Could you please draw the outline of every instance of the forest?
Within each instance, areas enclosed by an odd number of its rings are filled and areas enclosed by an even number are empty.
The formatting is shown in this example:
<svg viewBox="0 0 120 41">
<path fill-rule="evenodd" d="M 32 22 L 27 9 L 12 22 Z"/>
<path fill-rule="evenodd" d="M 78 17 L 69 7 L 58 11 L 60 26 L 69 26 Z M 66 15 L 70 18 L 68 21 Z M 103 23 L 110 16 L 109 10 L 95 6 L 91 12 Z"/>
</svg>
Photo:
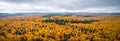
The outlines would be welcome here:
<svg viewBox="0 0 120 41">
<path fill-rule="evenodd" d="M 112 15 L 108 14 L 102 15 L 102 14 L 100 15 L 71 15 L 55 16 L 47 17 L 43 17 L 43 15 L 29 16 L 11 16 L 0 18 L 0 41 L 120 41 L 120 15 Z"/>
</svg>

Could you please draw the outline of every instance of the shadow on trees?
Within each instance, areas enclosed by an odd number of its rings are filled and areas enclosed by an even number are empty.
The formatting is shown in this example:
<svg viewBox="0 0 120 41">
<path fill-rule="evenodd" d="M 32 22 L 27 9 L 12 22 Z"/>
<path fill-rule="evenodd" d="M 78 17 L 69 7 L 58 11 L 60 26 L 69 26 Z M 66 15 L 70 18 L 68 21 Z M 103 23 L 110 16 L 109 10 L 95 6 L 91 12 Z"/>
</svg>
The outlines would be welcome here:
<svg viewBox="0 0 120 41">
<path fill-rule="evenodd" d="M 43 22 L 49 23 L 53 22 L 60 25 L 64 25 L 69 22 L 72 23 L 78 23 L 89 24 L 93 22 L 98 22 L 100 20 L 82 20 L 84 21 L 78 20 L 71 20 L 73 21 L 65 20 L 56 20 L 48 19 L 43 21 Z"/>
</svg>

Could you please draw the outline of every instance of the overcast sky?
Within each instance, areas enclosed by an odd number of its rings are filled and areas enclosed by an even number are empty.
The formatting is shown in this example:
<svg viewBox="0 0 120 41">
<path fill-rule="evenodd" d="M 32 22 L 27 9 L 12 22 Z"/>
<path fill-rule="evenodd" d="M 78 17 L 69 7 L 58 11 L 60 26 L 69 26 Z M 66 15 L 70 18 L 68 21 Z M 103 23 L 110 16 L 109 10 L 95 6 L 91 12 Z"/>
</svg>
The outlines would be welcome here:
<svg viewBox="0 0 120 41">
<path fill-rule="evenodd" d="M 120 0 L 0 0 L 0 12 L 42 12 L 40 11 L 45 12 L 43 11 L 47 12 L 45 11 L 50 12 L 64 12 L 73 11 L 88 12 L 120 12 Z"/>
</svg>

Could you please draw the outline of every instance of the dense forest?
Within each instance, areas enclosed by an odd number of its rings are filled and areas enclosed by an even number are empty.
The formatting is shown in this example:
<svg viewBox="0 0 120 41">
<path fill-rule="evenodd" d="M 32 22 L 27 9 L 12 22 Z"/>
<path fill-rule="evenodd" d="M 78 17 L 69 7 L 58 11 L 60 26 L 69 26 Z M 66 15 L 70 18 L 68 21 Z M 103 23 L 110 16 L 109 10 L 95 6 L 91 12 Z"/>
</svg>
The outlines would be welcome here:
<svg viewBox="0 0 120 41">
<path fill-rule="evenodd" d="M 37 15 L 39 16 L 12 16 L 1 18 L 0 19 L 0 41 L 120 41 L 120 15 L 72 15 L 58 16 L 44 17 Z"/>
</svg>

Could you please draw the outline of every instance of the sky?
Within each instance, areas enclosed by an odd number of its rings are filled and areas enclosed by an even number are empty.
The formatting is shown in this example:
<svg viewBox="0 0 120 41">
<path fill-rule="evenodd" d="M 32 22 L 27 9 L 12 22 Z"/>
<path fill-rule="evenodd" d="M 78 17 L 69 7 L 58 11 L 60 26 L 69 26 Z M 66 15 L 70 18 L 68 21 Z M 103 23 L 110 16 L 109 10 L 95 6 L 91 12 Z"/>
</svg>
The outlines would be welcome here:
<svg viewBox="0 0 120 41">
<path fill-rule="evenodd" d="M 12 13 L 21 12 L 120 12 L 120 0 L 0 0 L 0 12 L 8 12 Z"/>
</svg>

